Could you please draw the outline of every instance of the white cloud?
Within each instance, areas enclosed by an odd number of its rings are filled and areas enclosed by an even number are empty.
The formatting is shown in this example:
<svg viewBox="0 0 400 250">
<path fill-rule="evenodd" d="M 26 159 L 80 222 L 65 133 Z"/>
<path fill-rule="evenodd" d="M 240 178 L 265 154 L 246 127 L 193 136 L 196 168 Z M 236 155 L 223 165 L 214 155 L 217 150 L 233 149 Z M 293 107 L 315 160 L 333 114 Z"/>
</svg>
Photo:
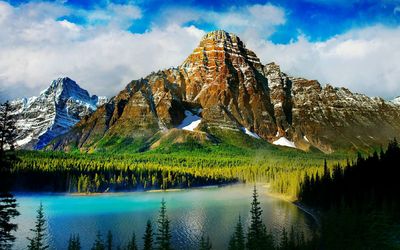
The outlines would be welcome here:
<svg viewBox="0 0 400 250">
<path fill-rule="evenodd" d="M 124 30 L 126 23 L 112 20 L 106 25 L 90 25 L 80 26 L 65 20 L 56 20 L 72 11 L 51 3 L 32 3 L 15 7 L 4 2 L 0 2 L 0 73 L 0 92 L 3 98 L 7 95 L 12 97 L 37 95 L 42 89 L 46 88 L 53 79 L 62 76 L 69 76 L 92 93 L 111 96 L 117 93 L 130 81 L 145 76 L 152 71 L 180 64 L 185 58 L 194 49 L 204 32 L 194 27 L 183 27 L 172 24 L 162 29 L 155 28 L 145 34 L 133 34 Z M 131 18 L 139 18 L 139 12 L 129 7 L 111 6 L 110 8 L 120 13 L 122 7 Z"/>
<path fill-rule="evenodd" d="M 277 45 L 270 42 L 254 39 L 249 39 L 248 47 L 252 48 L 264 62 L 274 61 L 281 65 L 282 70 L 294 76 L 300 76 L 312 79 L 316 79 L 322 83 L 330 83 L 335 86 L 343 86 L 349 88 L 354 91 L 367 94 L 371 96 L 382 96 L 388 98 L 400 95 L 400 51 L 397 49 L 400 44 L 400 28 L 389 28 L 382 26 L 374 26 L 372 27 L 352 30 L 344 34 L 336 36 L 324 42 L 310 42 L 305 36 L 300 36 L 298 41 L 285 45 Z"/>
<path fill-rule="evenodd" d="M 286 20 L 284 10 L 280 8 L 270 4 L 261 5 L 257 4 L 255 5 L 247 6 L 243 8 L 237 9 L 232 9 L 232 10 L 222 14 L 215 17 L 215 21 L 218 27 L 229 31 L 238 33 L 240 35 L 245 37 L 262 38 L 266 38 L 270 36 L 274 31 L 277 25 L 284 24 Z"/>
<path fill-rule="evenodd" d="M 250 49 L 254 50 L 264 63 L 274 61 L 281 65 L 282 70 L 294 76 L 300 76 L 339 86 L 345 86 L 352 90 L 370 95 L 378 95 L 389 98 L 400 94 L 400 49 L 400 28 L 390 28 L 378 26 L 352 30 L 323 42 L 311 42 L 306 36 L 300 36 L 297 41 L 285 45 L 268 42 L 265 38 L 272 34 L 277 25 L 285 24 L 285 10 L 269 4 L 262 5 L 244 6 L 240 9 L 234 8 L 221 13 L 200 11 L 192 9 L 166 10 L 161 18 L 155 21 L 149 32 L 142 34 L 134 34 L 125 30 L 143 15 L 138 6 L 110 4 L 106 9 L 89 12 L 68 8 L 58 3 L 46 3 L 34 2 L 14 7 L 7 3 L 0 1 L 0 97 L 30 96 L 47 87 L 52 80 L 61 76 L 69 76 L 92 93 L 111 96 L 115 94 L 133 79 L 144 77 L 152 71 L 178 65 L 192 52 L 205 32 L 193 26 L 183 28 L 183 24 L 192 21 L 207 21 L 222 29 L 239 34 Z M 88 24 L 78 25 L 62 18 L 72 13 L 88 18 Z M 103 25 L 94 25 L 101 21 Z"/>
<path fill-rule="evenodd" d="M 161 14 L 157 21 L 157 25 L 166 26 L 173 24 L 180 25 L 192 21 L 210 23 L 221 29 L 236 33 L 237 34 L 244 37 L 249 37 L 266 38 L 272 34 L 277 26 L 285 23 L 286 22 L 284 9 L 268 3 L 263 5 L 257 4 L 253 5 L 241 6 L 240 8 L 234 7 L 222 12 L 208 11 L 190 8 L 168 8 Z"/>
</svg>

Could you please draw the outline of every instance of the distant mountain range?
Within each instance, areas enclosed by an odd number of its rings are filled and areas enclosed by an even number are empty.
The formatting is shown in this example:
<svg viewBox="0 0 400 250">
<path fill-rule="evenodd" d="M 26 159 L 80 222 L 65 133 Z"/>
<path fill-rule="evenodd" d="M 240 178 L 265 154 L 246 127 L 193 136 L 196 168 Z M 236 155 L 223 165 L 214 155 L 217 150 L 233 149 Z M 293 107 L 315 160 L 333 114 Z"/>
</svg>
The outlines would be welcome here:
<svg viewBox="0 0 400 250">
<path fill-rule="evenodd" d="M 222 31 L 214 31 L 205 35 L 198 46 L 180 66 L 153 73 L 144 78 L 130 82 L 123 90 L 94 112 L 98 101 L 86 94 L 79 107 L 70 119 L 61 119 L 55 130 L 52 124 L 47 137 L 44 133 L 36 148 L 40 148 L 54 138 L 56 134 L 63 134 L 52 141 L 47 148 L 57 150 L 67 150 L 95 151 L 111 148 L 127 149 L 137 151 L 154 149 L 164 144 L 206 143 L 218 144 L 236 136 L 241 136 L 250 141 L 266 141 L 276 145 L 291 147 L 306 150 L 316 149 L 328 153 L 343 149 L 357 150 L 386 144 L 389 139 L 400 135 L 400 98 L 390 101 L 354 93 L 345 88 L 336 88 L 329 85 L 322 87 L 318 81 L 288 76 L 274 63 L 263 65 L 255 53 L 245 47 L 244 43 L 236 35 Z M 73 101 L 65 101 L 59 110 L 69 110 L 66 103 L 77 103 Z M 66 117 L 70 112 L 65 111 L 50 117 Z M 82 119 L 67 133 L 63 133 L 82 117 Z M 51 119 L 43 117 L 43 122 Z"/>
<path fill-rule="evenodd" d="M 92 113 L 96 110 L 98 106 L 103 104 L 108 100 L 104 97 L 90 96 L 88 92 L 77 85 L 76 82 L 68 78 L 60 78 L 53 81 L 47 89 L 41 92 L 38 97 L 25 98 L 12 101 L 11 103 L 13 115 L 16 120 L 17 133 L 18 135 L 16 143 L 17 148 L 32 149 L 41 149 L 57 136 L 65 133 L 83 117 Z"/>
</svg>

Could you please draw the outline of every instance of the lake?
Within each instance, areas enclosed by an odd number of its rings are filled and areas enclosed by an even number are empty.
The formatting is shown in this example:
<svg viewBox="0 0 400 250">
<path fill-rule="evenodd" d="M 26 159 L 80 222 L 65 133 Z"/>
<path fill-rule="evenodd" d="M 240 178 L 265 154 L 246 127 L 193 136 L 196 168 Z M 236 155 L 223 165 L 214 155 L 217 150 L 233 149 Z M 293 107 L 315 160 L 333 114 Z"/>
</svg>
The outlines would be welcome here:
<svg viewBox="0 0 400 250">
<path fill-rule="evenodd" d="M 167 202 L 167 213 L 170 219 L 173 238 L 173 245 L 175 249 L 195 249 L 203 232 L 210 237 L 214 249 L 226 249 L 239 215 L 240 215 L 246 228 L 249 222 L 249 213 L 253 186 L 241 184 L 227 186 L 191 189 L 171 192 L 145 192 L 115 193 L 87 196 L 64 194 L 16 194 L 21 215 L 16 219 L 19 227 L 16 233 L 17 240 L 14 246 L 15 249 L 25 249 L 28 243 L 26 237 L 31 236 L 29 229 L 33 227 L 37 209 L 42 201 L 48 225 L 48 241 L 53 249 L 66 249 L 68 240 L 71 234 L 79 233 L 83 249 L 90 249 L 99 230 L 104 237 L 109 229 L 113 232 L 115 246 L 124 245 L 135 231 L 140 250 L 142 246 L 142 238 L 147 219 L 156 220 L 162 198 Z M 284 226 L 288 231 L 293 226 L 296 230 L 304 232 L 307 237 L 315 227 L 313 219 L 307 214 L 291 203 L 269 196 L 265 187 L 259 184 L 258 188 L 263 214 L 263 220 L 267 227 L 274 235 L 278 236 Z"/>
</svg>

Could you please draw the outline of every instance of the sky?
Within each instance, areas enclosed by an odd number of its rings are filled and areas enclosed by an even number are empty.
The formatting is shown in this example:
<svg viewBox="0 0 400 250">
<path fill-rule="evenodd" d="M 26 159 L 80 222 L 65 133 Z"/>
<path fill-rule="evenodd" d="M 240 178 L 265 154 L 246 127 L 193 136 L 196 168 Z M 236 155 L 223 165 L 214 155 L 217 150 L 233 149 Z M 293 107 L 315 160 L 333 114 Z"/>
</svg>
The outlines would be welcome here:
<svg viewBox="0 0 400 250">
<path fill-rule="evenodd" d="M 275 0 L 267 1 L 249 0 L 245 1 L 233 0 L 212 1 L 180 0 L 169 1 L 151 0 L 90 0 L 24 1 L 18 0 L 0 1 L 0 100 L 37 95 L 50 84 L 53 79 L 68 76 L 92 94 L 103 95 L 110 97 L 118 93 L 129 81 L 143 77 L 154 71 L 180 65 L 198 44 L 202 36 L 209 31 L 220 29 L 235 33 L 245 42 L 247 47 L 255 52 L 263 63 L 275 62 L 281 66 L 281 70 L 289 75 L 317 80 L 323 85 L 327 84 L 348 88 L 352 91 L 390 99 L 400 95 L 400 0 L 361 1 L 357 0 Z"/>
</svg>

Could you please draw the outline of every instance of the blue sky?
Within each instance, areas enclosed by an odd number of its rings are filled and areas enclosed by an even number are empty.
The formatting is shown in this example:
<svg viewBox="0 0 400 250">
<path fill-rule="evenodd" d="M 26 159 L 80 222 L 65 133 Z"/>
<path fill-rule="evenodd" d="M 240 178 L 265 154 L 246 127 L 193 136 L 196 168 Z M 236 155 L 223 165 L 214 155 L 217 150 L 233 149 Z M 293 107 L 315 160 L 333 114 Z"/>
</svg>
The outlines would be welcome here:
<svg viewBox="0 0 400 250">
<path fill-rule="evenodd" d="M 377 0 L 373 1 L 369 0 L 360 1 L 348 0 L 335 0 L 331 1 L 319 0 L 301 0 L 297 1 L 289 0 L 276 0 L 268 1 L 250 0 L 246 1 L 234 0 L 212 1 L 179 0 L 171 1 L 150 0 L 136 1 L 90 1 L 68 0 L 63 4 L 77 10 L 85 10 L 89 12 L 98 9 L 104 9 L 111 3 L 125 5 L 132 5 L 140 8 L 142 16 L 139 20 L 133 21 L 128 29 L 134 33 L 142 33 L 151 29 L 153 24 L 158 22 L 166 9 L 184 9 L 188 8 L 200 10 L 205 12 L 210 11 L 223 13 L 231 9 L 239 9 L 247 5 L 263 4 L 268 3 L 283 9 L 287 17 L 285 24 L 279 25 L 273 35 L 264 38 L 276 43 L 288 43 L 293 40 L 296 40 L 300 31 L 312 41 L 322 41 L 355 28 L 365 27 L 376 24 L 383 24 L 391 27 L 400 25 L 400 1 L 381 1 Z M 210 21 L 199 18 L 194 18 L 188 21 L 183 25 L 194 25 L 207 31 L 218 29 L 218 25 Z M 69 15 L 63 16 L 66 20 L 80 24 L 86 25 L 90 22 L 85 15 L 77 15 L 73 13 Z M 11 0 L 10 2 L 14 7 L 30 1 L 18 1 Z"/>
<path fill-rule="evenodd" d="M 222 29 L 236 33 L 244 40 L 249 48 L 254 50 L 264 63 L 275 61 L 281 65 L 282 70 L 291 74 L 317 79 L 324 83 L 347 87 L 354 91 L 391 98 L 400 94 L 400 66 L 397 53 L 392 52 L 400 46 L 400 0 L 389 1 L 325 0 L 242 1 L 234 0 L 210 1 L 181 0 L 169 1 L 150 0 L 124 1 L 80 1 L 76 0 L 58 1 L 0 1 L 0 44 L 3 48 L 0 52 L 0 93 L 3 99 L 36 94 L 58 76 L 68 75 L 91 92 L 111 96 L 124 86 L 129 80 L 142 77 L 154 70 L 179 65 L 197 44 L 202 35 L 211 30 Z"/>
</svg>

